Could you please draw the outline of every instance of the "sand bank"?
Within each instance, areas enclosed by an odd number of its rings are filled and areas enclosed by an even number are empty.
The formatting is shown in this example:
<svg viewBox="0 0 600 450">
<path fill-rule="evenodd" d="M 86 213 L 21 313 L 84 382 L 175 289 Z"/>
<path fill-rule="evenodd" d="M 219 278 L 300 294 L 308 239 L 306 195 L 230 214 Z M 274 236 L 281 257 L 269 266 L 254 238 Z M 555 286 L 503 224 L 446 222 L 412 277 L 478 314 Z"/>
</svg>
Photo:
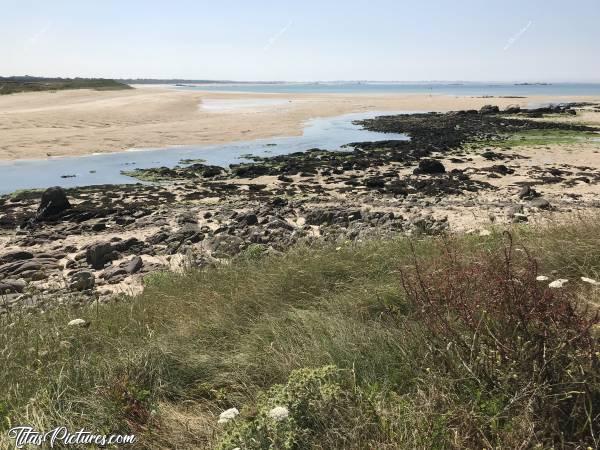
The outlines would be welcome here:
<svg viewBox="0 0 600 450">
<path fill-rule="evenodd" d="M 0 96 L 0 160 L 37 159 L 60 156 L 73 156 L 96 153 L 123 151 L 132 148 L 149 148 L 179 145 L 197 145 L 301 134 L 305 120 L 316 117 L 324 117 L 364 111 L 444 111 L 456 109 L 478 108 L 485 104 L 496 104 L 501 107 L 511 104 L 522 105 L 551 101 L 600 101 L 600 97 L 574 97 L 564 98 L 530 97 L 517 99 L 464 97 L 445 95 L 401 94 L 370 95 L 322 94 L 293 94 L 221 93 L 178 90 L 161 87 L 142 87 L 134 90 L 102 92 L 87 90 L 31 93 Z M 208 107 L 202 107 L 203 100 Z"/>
</svg>

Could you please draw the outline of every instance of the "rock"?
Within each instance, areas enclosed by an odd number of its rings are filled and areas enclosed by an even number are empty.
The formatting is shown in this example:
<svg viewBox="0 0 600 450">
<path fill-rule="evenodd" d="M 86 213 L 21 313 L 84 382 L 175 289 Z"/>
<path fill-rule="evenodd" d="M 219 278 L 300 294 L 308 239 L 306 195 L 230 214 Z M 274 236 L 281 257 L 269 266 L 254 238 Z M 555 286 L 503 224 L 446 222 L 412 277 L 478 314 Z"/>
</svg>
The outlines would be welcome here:
<svg viewBox="0 0 600 450">
<path fill-rule="evenodd" d="M 124 226 L 129 225 L 135 222 L 137 220 L 136 219 L 130 216 L 120 216 L 115 219 L 115 223 L 118 225 Z"/>
<path fill-rule="evenodd" d="M 113 249 L 119 252 L 140 252 L 145 244 L 134 237 L 133 237 L 128 239 L 120 241 L 114 244 L 113 245 Z"/>
<path fill-rule="evenodd" d="M 493 173 L 504 175 L 512 174 L 514 173 L 514 169 L 512 169 L 503 164 L 497 164 L 499 165 L 494 165 L 490 167 L 484 168 L 483 170 Z"/>
<path fill-rule="evenodd" d="M 59 214 L 72 207 L 64 190 L 60 186 L 48 188 L 42 195 L 41 201 L 37 211 L 36 218 L 42 220 Z"/>
<path fill-rule="evenodd" d="M 373 177 L 365 179 L 365 186 L 369 188 L 374 189 L 383 188 L 385 185 L 385 179 L 380 177 Z"/>
<path fill-rule="evenodd" d="M 520 112 L 521 110 L 520 106 L 518 105 L 508 105 L 503 112 L 507 114 L 515 114 Z"/>
<path fill-rule="evenodd" d="M 125 268 L 118 266 L 113 266 L 107 268 L 99 277 L 103 279 L 112 282 L 117 282 L 129 275 Z"/>
<path fill-rule="evenodd" d="M 112 260 L 111 254 L 113 253 L 113 247 L 110 243 L 104 242 L 106 243 L 98 243 L 94 244 L 87 248 L 86 253 L 86 260 L 89 265 L 93 268 L 97 270 L 103 268 L 106 263 Z"/>
<path fill-rule="evenodd" d="M 512 219 L 516 214 L 522 214 L 523 212 L 523 206 L 518 204 L 517 205 L 513 205 L 508 208 L 507 211 L 507 217 Z"/>
<path fill-rule="evenodd" d="M 446 172 L 444 165 L 440 161 L 432 159 L 423 159 L 419 161 L 418 167 L 414 171 L 415 174 L 440 174 Z"/>
<path fill-rule="evenodd" d="M 232 256 L 240 252 L 241 248 L 243 244 L 243 240 L 239 237 L 226 234 L 220 234 L 211 239 L 209 246 L 212 252 L 213 256 L 217 257 Z"/>
<path fill-rule="evenodd" d="M 498 106 L 490 105 L 485 105 L 479 110 L 479 114 L 495 114 L 500 112 L 499 108 Z"/>
<path fill-rule="evenodd" d="M 143 266 L 143 261 L 141 257 L 137 256 L 135 256 L 130 260 L 124 268 L 127 273 L 129 274 L 133 274 L 138 272 Z"/>
<path fill-rule="evenodd" d="M 244 214 L 237 217 L 238 222 L 242 227 L 254 225 L 258 223 L 258 219 L 256 215 L 257 214 L 247 213 L 249 214 Z"/>
<path fill-rule="evenodd" d="M 551 208 L 551 204 L 548 200 L 541 197 L 531 201 L 529 205 L 536 208 L 541 209 L 549 209 Z"/>
<path fill-rule="evenodd" d="M 536 197 L 539 197 L 540 194 L 528 185 L 526 185 L 522 187 L 517 195 L 518 199 L 532 199 Z"/>
<path fill-rule="evenodd" d="M 88 271 L 83 271 L 75 273 L 71 276 L 69 284 L 69 289 L 77 291 L 83 291 L 93 289 L 95 285 L 95 278 L 93 273 Z"/>
<path fill-rule="evenodd" d="M 21 250 L 17 250 L 12 252 L 6 253 L 0 257 L 0 264 L 3 264 L 12 262 L 25 260 L 34 258 L 31 252 Z"/>
<path fill-rule="evenodd" d="M 22 293 L 28 284 L 22 279 L 17 280 L 9 279 L 5 279 L 0 282 L 0 295 L 14 293 Z"/>
</svg>

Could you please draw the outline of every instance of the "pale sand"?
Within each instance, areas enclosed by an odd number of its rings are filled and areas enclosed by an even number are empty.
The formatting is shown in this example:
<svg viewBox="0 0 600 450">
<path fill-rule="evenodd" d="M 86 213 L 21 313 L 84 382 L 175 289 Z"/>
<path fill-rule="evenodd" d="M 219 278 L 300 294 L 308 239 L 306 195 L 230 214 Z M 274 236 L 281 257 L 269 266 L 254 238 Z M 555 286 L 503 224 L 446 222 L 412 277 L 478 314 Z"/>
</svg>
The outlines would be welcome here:
<svg viewBox="0 0 600 450">
<path fill-rule="evenodd" d="M 495 104 L 502 107 L 512 104 L 526 105 L 546 101 L 600 101 L 600 97 L 532 97 L 517 99 L 460 97 L 443 95 L 401 94 L 369 95 L 311 94 L 249 94 L 182 91 L 160 87 L 153 87 L 124 91 L 109 91 L 101 92 L 85 90 L 17 94 L 0 97 L 0 160 L 33 159 L 121 151 L 132 148 L 152 148 L 179 145 L 213 144 L 225 142 L 301 134 L 304 122 L 310 118 L 333 116 L 354 112 L 371 111 L 444 111 L 458 109 L 478 108 L 486 104 Z M 206 109 L 199 106 L 204 99 L 214 106 Z M 239 99 L 241 107 L 237 108 L 230 103 Z M 230 106 L 224 108 L 218 107 L 219 103 Z M 263 105 L 260 99 L 268 99 Z"/>
</svg>

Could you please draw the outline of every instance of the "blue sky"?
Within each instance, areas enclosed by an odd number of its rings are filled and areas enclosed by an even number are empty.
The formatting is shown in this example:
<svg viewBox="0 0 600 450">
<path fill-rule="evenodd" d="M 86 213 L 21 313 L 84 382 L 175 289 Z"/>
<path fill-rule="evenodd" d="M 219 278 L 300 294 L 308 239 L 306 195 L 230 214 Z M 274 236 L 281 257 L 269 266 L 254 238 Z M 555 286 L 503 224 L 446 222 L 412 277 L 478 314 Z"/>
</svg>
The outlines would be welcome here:
<svg viewBox="0 0 600 450">
<path fill-rule="evenodd" d="M 324 0 L 284 1 L 136 1 L 120 0 L 84 1 L 58 0 L 50 1 L 0 0 L 0 75 L 92 76 L 256 80 L 460 80 L 535 81 L 600 81 L 600 0 L 522 0 L 488 1 L 480 0 L 434 1 L 349 0 L 336 2 Z"/>
</svg>

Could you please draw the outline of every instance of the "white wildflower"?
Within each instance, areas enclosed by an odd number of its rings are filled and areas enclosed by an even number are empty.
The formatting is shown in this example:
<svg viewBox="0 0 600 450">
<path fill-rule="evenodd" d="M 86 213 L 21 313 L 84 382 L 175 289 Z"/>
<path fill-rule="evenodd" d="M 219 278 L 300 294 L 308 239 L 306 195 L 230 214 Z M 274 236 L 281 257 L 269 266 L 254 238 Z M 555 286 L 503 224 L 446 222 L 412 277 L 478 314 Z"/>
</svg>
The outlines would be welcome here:
<svg viewBox="0 0 600 450">
<path fill-rule="evenodd" d="M 71 320 L 68 324 L 68 326 L 82 326 L 86 325 L 87 322 L 84 320 L 80 318 L 79 318 Z"/>
<path fill-rule="evenodd" d="M 289 411 L 287 407 L 279 406 L 272 408 L 268 413 L 268 416 L 272 419 L 276 421 L 281 421 L 287 419 L 289 415 Z"/>
<path fill-rule="evenodd" d="M 584 282 L 594 285 L 600 285 L 600 282 L 597 281 L 593 279 L 585 277 L 581 277 L 581 280 Z"/>
<path fill-rule="evenodd" d="M 492 235 L 490 230 L 483 229 L 479 231 L 479 236 L 483 237 Z"/>
<path fill-rule="evenodd" d="M 224 411 L 220 414 L 218 422 L 219 424 L 223 424 L 228 422 L 231 420 L 235 419 L 236 416 L 239 415 L 239 410 L 236 408 L 231 408 L 229 409 Z"/>
<path fill-rule="evenodd" d="M 548 281 L 549 279 L 549 277 L 544 275 L 540 275 L 536 277 L 536 280 L 539 281 Z"/>
<path fill-rule="evenodd" d="M 548 287 L 553 288 L 561 288 L 569 281 L 566 279 L 557 279 L 549 284 Z"/>
</svg>

